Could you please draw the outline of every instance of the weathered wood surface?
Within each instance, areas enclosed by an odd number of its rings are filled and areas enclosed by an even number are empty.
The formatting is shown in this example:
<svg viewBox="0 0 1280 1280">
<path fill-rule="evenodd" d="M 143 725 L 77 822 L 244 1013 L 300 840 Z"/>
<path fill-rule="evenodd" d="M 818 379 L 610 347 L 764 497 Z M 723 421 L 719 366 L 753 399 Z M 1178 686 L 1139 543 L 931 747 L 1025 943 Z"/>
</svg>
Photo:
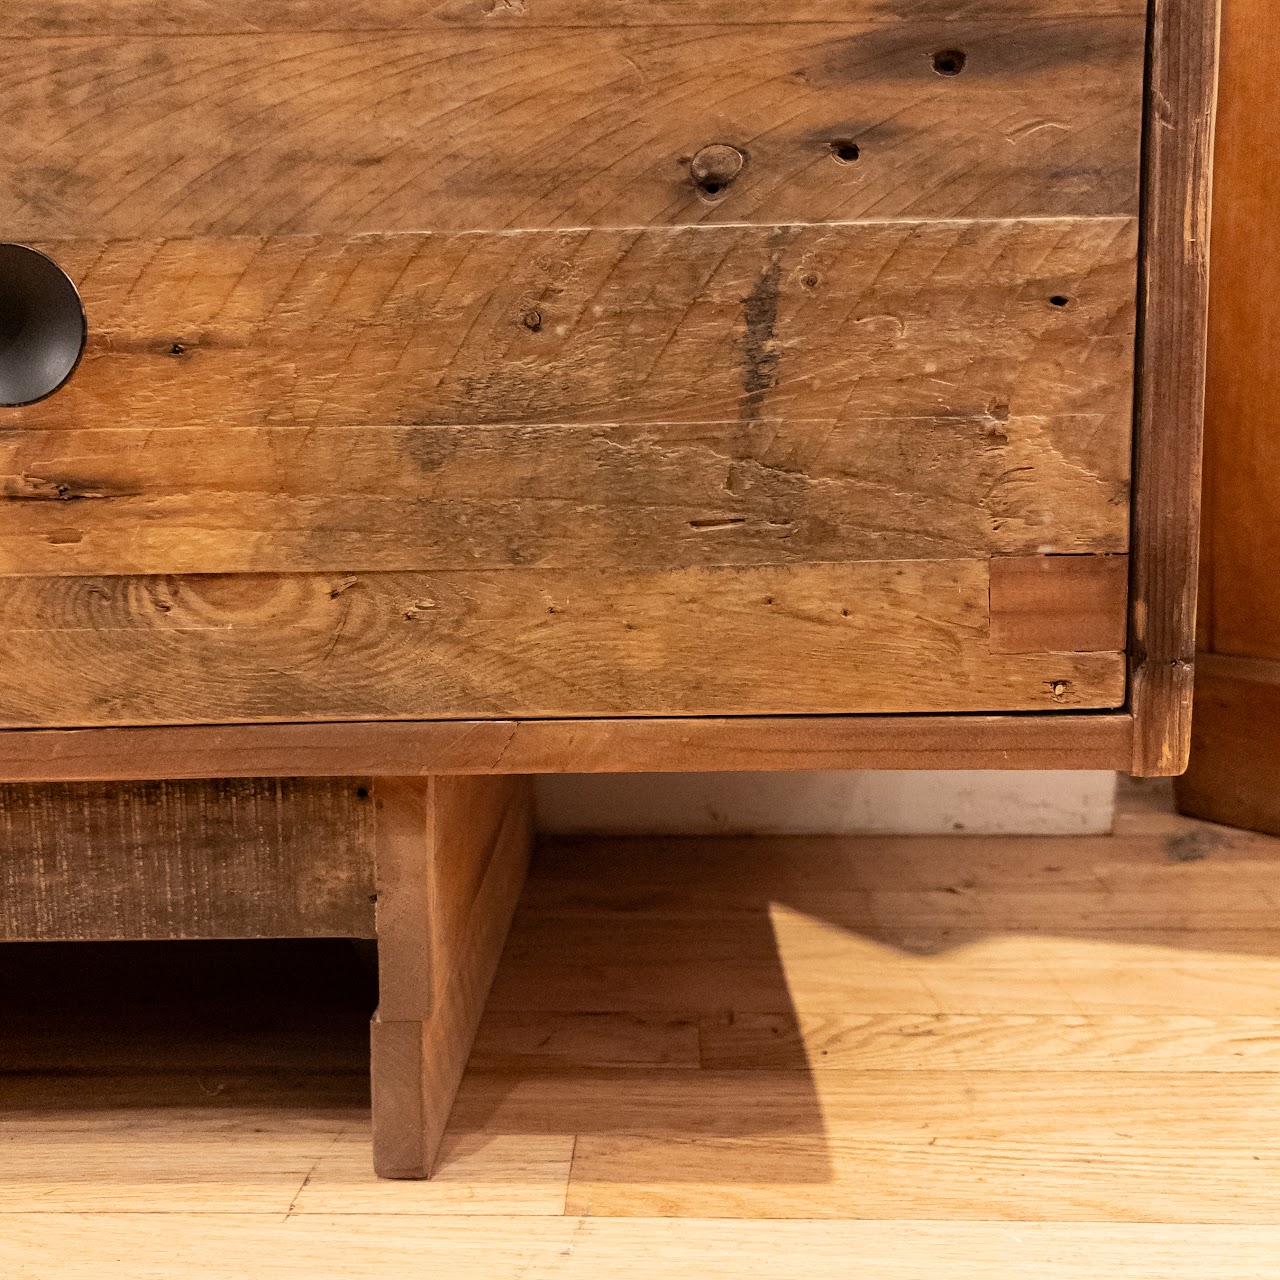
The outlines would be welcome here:
<svg viewBox="0 0 1280 1280">
<path fill-rule="evenodd" d="M 1145 240 L 1139 302 L 1142 324 L 1135 462 L 1133 590 L 1131 608 L 1131 705 L 1135 714 L 1135 775 L 1177 775 L 1185 769 L 1189 753 L 1195 654 L 1199 516 L 1208 296 L 1209 251 L 1219 0 L 1153 0 L 1152 53 L 1147 131 Z"/>
<path fill-rule="evenodd" d="M 995 557 L 991 563 L 991 645 L 994 653 L 1058 652 L 1090 652 L 1123 650 L 1126 640 L 1128 592 L 1128 558 L 1124 556 L 1041 556 Z"/>
<path fill-rule="evenodd" d="M 183 781 L 0 786 L 0 941 L 190 938 L 373 936 L 373 827 L 368 788 L 352 780 L 244 779 L 235 781 Z"/>
<path fill-rule="evenodd" d="M 0 82 L 0 222 L 54 253 L 80 285 L 90 317 L 91 346 L 73 383 L 45 403 L 6 413 L 0 453 L 0 656 L 22 654 L 23 678 L 0 676 L 0 725 L 13 727 L 394 719 L 982 712 L 1118 708 L 1126 695 L 1117 651 L 1003 653 L 990 619 L 990 557 L 1124 556 L 1128 529 L 1145 6 L 1128 0 L 802 0 L 780 21 L 714 1 L 522 4 L 244 4 L 172 14 L 120 0 L 106 7 L 19 2 L 0 21 L 16 57 Z"/>
<path fill-rule="evenodd" d="M 791 771 L 811 769 L 1123 769 L 1131 759 L 1131 718 L 1125 713 L 1053 713 L 997 716 L 807 717 L 522 721 L 497 720 L 0 731 L 0 777 L 25 781 L 181 777 L 412 775 L 467 773 L 551 773 L 729 771 Z"/>
<path fill-rule="evenodd" d="M 578 6 L 572 26 L 429 23 L 426 30 L 347 32 L 338 6 L 328 6 L 328 32 L 142 36 L 23 40 L 0 81 L 0 224 L 8 237 L 221 235 L 644 225 L 709 221 L 777 223 L 865 217 L 1137 214 L 1145 19 L 1138 11 L 1119 17 L 1080 16 L 1075 5 L 1043 16 L 886 19 L 868 4 L 846 8 L 837 25 L 750 20 L 689 27 L 700 6 L 680 6 L 680 26 Z M 747 163 L 713 187 L 698 181 L 690 162 L 707 146 L 732 146 Z M 965 52 L 963 73 L 939 76 L 931 55 L 952 47 Z M 832 144 L 855 142 L 859 159 L 842 164 Z M 0 19 L 0 34 L 25 26 L 20 17 Z"/>
<path fill-rule="evenodd" d="M 61 393 L 39 404 L 5 413 L 7 426 L 168 428 L 513 423 L 714 422 L 728 420 L 1089 415 L 1094 423 L 1131 410 L 1137 223 L 1120 218 L 876 223 L 843 226 L 723 227 L 333 238 L 293 237 L 46 243 L 77 282 L 92 318 L 90 343 L 81 369 Z"/>
<path fill-rule="evenodd" d="M 989 642 L 989 573 L 986 561 L 904 561 L 635 573 L 513 570 L 469 573 L 157 578 L 0 579 L 0 723 L 12 727 L 243 721 L 738 714 L 817 714 L 1118 707 L 1124 700 L 1123 654 L 992 655 Z"/>
<path fill-rule="evenodd" d="M 379 778 L 374 784 L 377 831 L 375 859 L 378 889 L 379 1007 L 371 1025 L 374 1157 L 376 1172 L 388 1178 L 424 1178 L 430 1176 L 525 877 L 533 838 L 533 793 L 528 777 L 428 778 Z"/>
<path fill-rule="evenodd" d="M 619 568 L 978 556 L 993 552 L 1126 550 L 1135 223 L 1102 219 L 448 237 L 408 236 L 340 243 L 302 239 L 81 244 L 65 253 L 95 317 L 93 345 L 75 381 L 57 397 L 9 416 L 27 428 L 0 441 L 2 571 L 13 574 L 238 572 L 594 565 Z"/>
<path fill-rule="evenodd" d="M 585 29 L 604 27 L 778 24 L 778 13 L 768 5 L 743 5 L 737 0 L 610 0 L 606 7 L 589 0 L 389 0 L 360 0 L 338 7 L 330 0 L 223 0 L 222 4 L 167 7 L 139 0 L 9 0 L 4 13 L 4 30 L 13 35 L 218 34 L 323 31 L 435 30 L 457 27 L 523 31 L 562 27 Z M 789 0 L 785 22 L 830 24 L 853 21 L 886 26 L 902 23 L 1124 17 L 1146 16 L 1145 0 Z"/>
<path fill-rule="evenodd" d="M 1128 541 L 1128 422 L 1114 416 L 925 418 L 555 426 L 144 428 L 34 429 L 0 434 L 0 570 L 11 575 L 204 573 L 539 568 L 667 569 L 696 566 L 980 557 L 986 554 L 1124 552 Z"/>
</svg>

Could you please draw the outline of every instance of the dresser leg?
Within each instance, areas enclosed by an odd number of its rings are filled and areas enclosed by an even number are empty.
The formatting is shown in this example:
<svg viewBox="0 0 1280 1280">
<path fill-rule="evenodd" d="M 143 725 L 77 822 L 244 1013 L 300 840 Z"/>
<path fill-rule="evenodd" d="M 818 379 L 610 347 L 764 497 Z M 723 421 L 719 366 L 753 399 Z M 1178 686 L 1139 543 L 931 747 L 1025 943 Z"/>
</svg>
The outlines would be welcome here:
<svg viewBox="0 0 1280 1280">
<path fill-rule="evenodd" d="M 429 1178 L 523 883 L 532 841 L 532 779 L 518 777 L 375 778 L 377 922 L 380 1001 L 370 1029 L 375 1170 L 383 1178 Z"/>
</svg>

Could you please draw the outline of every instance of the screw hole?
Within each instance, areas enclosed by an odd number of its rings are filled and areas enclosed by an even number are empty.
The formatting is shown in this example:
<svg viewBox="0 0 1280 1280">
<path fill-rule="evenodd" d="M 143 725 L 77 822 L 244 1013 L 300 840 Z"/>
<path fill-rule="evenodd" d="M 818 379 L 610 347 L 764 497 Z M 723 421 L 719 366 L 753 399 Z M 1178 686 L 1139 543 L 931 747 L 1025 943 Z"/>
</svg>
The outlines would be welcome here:
<svg viewBox="0 0 1280 1280">
<path fill-rule="evenodd" d="M 860 149 L 858 145 L 850 141 L 836 141 L 831 144 L 832 153 L 839 162 L 847 164 L 857 161 L 860 156 Z"/>
<path fill-rule="evenodd" d="M 944 76 L 953 76 L 958 75 L 964 70 L 967 60 L 966 52 L 956 49 L 940 50 L 932 55 L 933 68 L 937 74 Z"/>
<path fill-rule="evenodd" d="M 689 163 L 690 176 L 697 192 L 704 198 L 714 198 L 726 193 L 740 175 L 746 163 L 746 154 L 736 147 L 723 143 L 715 143 L 707 146 L 698 151 Z"/>
<path fill-rule="evenodd" d="M 804 287 L 809 289 L 816 288 L 820 282 L 819 277 L 813 274 L 810 274 L 803 277 L 801 282 Z"/>
<path fill-rule="evenodd" d="M 1054 307 L 1060 308 L 1064 308 L 1068 306 L 1070 299 L 1063 295 L 1054 295 L 1049 300 Z"/>
<path fill-rule="evenodd" d="M 543 324 L 543 318 L 541 312 L 537 310 L 531 310 L 522 316 L 522 322 L 525 327 L 532 332 L 540 332 Z"/>
</svg>

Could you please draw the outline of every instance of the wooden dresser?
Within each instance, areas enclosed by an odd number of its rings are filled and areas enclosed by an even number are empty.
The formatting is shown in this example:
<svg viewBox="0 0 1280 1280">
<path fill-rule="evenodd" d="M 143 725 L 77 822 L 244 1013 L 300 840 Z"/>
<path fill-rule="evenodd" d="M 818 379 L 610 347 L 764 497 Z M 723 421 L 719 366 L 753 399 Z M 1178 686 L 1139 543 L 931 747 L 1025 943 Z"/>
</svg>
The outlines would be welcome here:
<svg viewBox="0 0 1280 1280">
<path fill-rule="evenodd" d="M 426 1173 L 519 886 L 529 835 L 527 775 L 551 771 L 844 768 L 1099 768 L 1168 775 L 1185 765 L 1190 703 L 1217 0 L 355 0 L 238 0 L 176 8 L 142 0 L 8 0 L 0 17 L 0 240 L 48 254 L 83 299 L 86 348 L 71 377 L 50 358 L 45 398 L 0 409 L 0 887 L 0 937 L 379 935 L 384 988 L 374 1043 L 381 1172 Z M 69 331 L 76 307 L 2 273 L 0 305 Z"/>
</svg>

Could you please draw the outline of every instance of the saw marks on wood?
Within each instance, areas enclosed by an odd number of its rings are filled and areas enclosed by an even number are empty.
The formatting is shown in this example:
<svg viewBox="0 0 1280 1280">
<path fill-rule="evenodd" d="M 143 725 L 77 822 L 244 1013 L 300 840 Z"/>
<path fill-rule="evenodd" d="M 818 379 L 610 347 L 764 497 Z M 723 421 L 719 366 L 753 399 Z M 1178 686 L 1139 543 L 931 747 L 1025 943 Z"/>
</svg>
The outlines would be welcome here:
<svg viewBox="0 0 1280 1280">
<path fill-rule="evenodd" d="M 42 242 L 74 277 L 93 319 L 84 364 L 62 393 L 31 407 L 5 412 L 6 423 L 44 428 L 227 428 L 276 425 L 351 426 L 755 421 L 765 419 L 949 418 L 1096 415 L 1085 427 L 1132 410 L 1137 222 L 1129 218 L 869 223 L 829 226 L 671 228 L 482 234 Z"/>
<path fill-rule="evenodd" d="M 575 566 L 642 570 L 730 564 L 799 564 L 807 561 L 925 559 L 1088 552 L 1123 553 L 1128 546 L 1128 427 L 1122 416 L 1009 417 L 981 416 L 596 425 L 386 426 L 93 427 L 54 431 L 35 428 L 0 435 L 0 487 L 12 501 L 0 502 L 0 570 L 14 575 L 252 573 Z"/>
<path fill-rule="evenodd" d="M 0 681 L 0 725 L 84 726 L 203 722 L 1111 709 L 1125 700 L 1119 643 L 1084 654 L 1000 653 L 987 620 L 990 558 L 1128 554 L 1146 14 L 1138 0 L 811 0 L 768 14 L 719 1 L 319 0 L 186 7 L 17 1 L 1 17 L 0 224 L 50 253 L 76 280 L 88 313 L 88 350 L 73 380 L 49 400 L 0 414 L 0 595 L 17 605 L 24 680 Z"/>
<path fill-rule="evenodd" d="M 284 1278 L 397 1277 L 425 1256 L 466 1280 L 504 1276 L 532 1261 L 557 1280 L 609 1274 L 754 1278 L 867 1269 L 896 1280 L 936 1277 L 939 1256 L 955 1276 L 1032 1275 L 1060 1280 L 1254 1280 L 1280 1252 L 1274 1131 L 1280 1116 L 1280 935 L 1270 918 L 1280 897 L 1280 841 L 1181 819 L 1128 799 L 1115 837 L 575 841 L 548 846 L 538 857 L 433 1182 L 378 1183 L 371 1172 L 363 1058 L 368 1011 L 313 943 L 293 961 L 229 957 L 223 990 L 173 954 L 140 981 L 138 963 L 95 950 L 84 997 L 59 1018 L 49 983 L 65 991 L 77 951 L 36 966 L 36 948 L 0 949 L 2 1179 L 0 1257 L 12 1270 L 69 1277 L 244 1277 L 267 1258 Z M 572 987 L 550 965 L 591 971 Z M 198 992 L 207 1016 L 175 1016 Z"/>
<path fill-rule="evenodd" d="M 21 52 L 0 76 L 0 220 L 10 237 L 303 234 L 742 222 L 771 224 L 890 217 L 1092 216 L 1137 213 L 1145 25 L 1142 13 L 1088 17 L 1074 4 L 1046 14 L 902 16 L 883 22 L 882 7 L 865 3 L 828 14 L 839 23 L 725 21 L 708 6 L 681 6 L 677 25 L 613 18 L 613 6 L 581 4 L 562 22 L 539 23 L 540 4 L 520 2 L 527 22 L 423 23 L 428 29 L 344 31 L 347 9 L 316 10 L 317 31 L 302 11 L 265 31 L 180 35 L 157 20 L 149 33 L 13 40 Z M 939 75 L 932 55 L 952 47 L 965 51 L 964 75 Z M 6 11 L 0 35 L 17 36 L 28 23 Z M 728 166 L 705 163 L 710 146 L 734 157 Z"/>
</svg>

